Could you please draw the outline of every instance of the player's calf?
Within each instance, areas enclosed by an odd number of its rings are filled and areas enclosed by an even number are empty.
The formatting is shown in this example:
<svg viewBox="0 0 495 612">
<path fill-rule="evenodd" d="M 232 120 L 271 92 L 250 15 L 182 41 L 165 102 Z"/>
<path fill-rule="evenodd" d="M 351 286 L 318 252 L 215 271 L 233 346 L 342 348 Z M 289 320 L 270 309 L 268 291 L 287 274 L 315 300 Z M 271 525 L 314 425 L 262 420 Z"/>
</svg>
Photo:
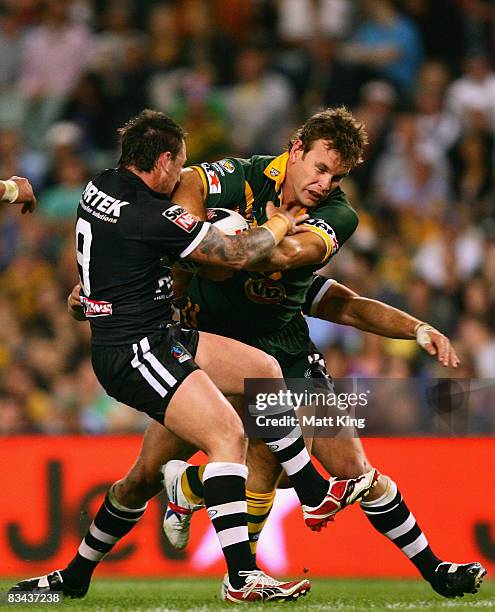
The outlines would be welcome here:
<svg viewBox="0 0 495 612">
<path fill-rule="evenodd" d="M 146 502 L 142 507 L 132 508 L 125 506 L 118 501 L 115 492 L 115 485 L 112 485 L 79 547 L 75 556 L 69 564 L 64 568 L 43 576 L 23 581 L 12 587 L 16 591 L 31 591 L 35 590 L 60 591 L 71 597 L 82 598 L 88 591 L 93 572 L 101 561 L 112 549 L 121 538 L 128 534 L 138 522 L 146 510 Z"/>
</svg>

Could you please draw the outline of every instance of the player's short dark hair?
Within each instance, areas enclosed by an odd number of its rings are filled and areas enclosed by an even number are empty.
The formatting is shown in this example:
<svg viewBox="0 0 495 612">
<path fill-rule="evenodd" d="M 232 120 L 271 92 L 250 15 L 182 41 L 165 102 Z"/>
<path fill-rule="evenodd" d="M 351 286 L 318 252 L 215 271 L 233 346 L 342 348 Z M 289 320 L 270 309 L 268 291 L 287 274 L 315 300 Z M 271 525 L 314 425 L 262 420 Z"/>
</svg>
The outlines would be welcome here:
<svg viewBox="0 0 495 612">
<path fill-rule="evenodd" d="M 329 148 L 339 152 L 344 165 L 352 168 L 363 161 L 364 148 L 368 142 L 367 134 L 363 123 L 358 122 L 346 107 L 343 106 L 324 110 L 313 115 L 294 133 L 289 143 L 289 151 L 297 140 L 302 140 L 304 152 L 309 152 L 314 142 L 321 139 L 329 141 Z"/>
<path fill-rule="evenodd" d="M 153 169 L 159 156 L 169 150 L 174 160 L 178 154 L 186 135 L 183 129 L 172 119 L 160 111 L 146 109 L 126 122 L 118 131 L 121 144 L 121 154 L 118 164 L 122 166 L 133 166 L 142 172 L 148 172 Z"/>
</svg>

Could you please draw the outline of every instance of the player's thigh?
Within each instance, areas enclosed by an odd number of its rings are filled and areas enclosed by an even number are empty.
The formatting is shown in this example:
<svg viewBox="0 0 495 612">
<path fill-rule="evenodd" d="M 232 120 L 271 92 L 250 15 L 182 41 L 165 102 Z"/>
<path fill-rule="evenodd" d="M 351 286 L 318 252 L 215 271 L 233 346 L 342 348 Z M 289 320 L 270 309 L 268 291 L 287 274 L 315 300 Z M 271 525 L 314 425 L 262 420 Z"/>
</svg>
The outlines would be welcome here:
<svg viewBox="0 0 495 612">
<path fill-rule="evenodd" d="M 244 452 L 244 442 L 242 422 L 220 391 L 206 374 L 199 369 L 194 357 L 199 336 L 198 332 L 184 329 L 177 325 L 172 325 L 159 332 L 146 336 L 131 346 L 94 348 L 92 354 L 93 367 L 97 376 L 107 393 L 121 402 L 145 412 L 161 425 L 165 424 L 175 435 L 194 446 L 206 451 L 210 456 L 213 451 L 219 462 L 219 455 L 229 456 L 229 461 L 237 461 Z"/>
<path fill-rule="evenodd" d="M 313 454 L 328 472 L 333 476 L 343 478 L 354 478 L 359 476 L 370 470 L 372 467 L 367 458 L 361 440 L 357 437 L 338 438 L 338 437 L 318 437 L 314 437 L 312 450 Z"/>
<path fill-rule="evenodd" d="M 245 344 L 233 339 L 204 332 L 200 332 L 198 346 L 196 351 L 195 360 L 198 366 L 205 371 L 217 387 L 226 395 L 242 395 L 244 391 L 244 378 L 282 378 L 281 370 L 276 360 L 259 349 Z"/>
<path fill-rule="evenodd" d="M 204 371 L 196 370 L 187 377 L 175 392 L 168 405 L 165 415 L 165 426 L 175 434 L 190 444 L 205 451 L 208 455 L 210 461 L 244 462 L 245 456 L 245 442 L 242 421 L 231 405 Z"/>
</svg>

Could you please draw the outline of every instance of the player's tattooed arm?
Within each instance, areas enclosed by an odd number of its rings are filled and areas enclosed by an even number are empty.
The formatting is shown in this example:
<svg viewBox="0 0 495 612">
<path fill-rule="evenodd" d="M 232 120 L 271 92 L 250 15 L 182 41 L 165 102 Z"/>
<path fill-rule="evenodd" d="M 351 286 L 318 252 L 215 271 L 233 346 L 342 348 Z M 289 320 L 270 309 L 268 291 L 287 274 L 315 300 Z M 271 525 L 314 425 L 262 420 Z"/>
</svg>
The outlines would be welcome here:
<svg viewBox="0 0 495 612">
<path fill-rule="evenodd" d="M 237 270 L 244 269 L 267 257 L 275 247 L 275 240 L 271 233 L 261 228 L 256 228 L 235 236 L 228 236 L 211 225 L 204 238 L 195 250 L 188 257 L 200 264 L 212 265 Z"/>
<path fill-rule="evenodd" d="M 227 235 L 211 226 L 206 235 L 198 246 L 188 257 L 199 264 L 240 270 L 250 268 L 263 259 L 268 258 L 278 243 L 288 234 L 295 234 L 305 231 L 303 224 L 308 218 L 308 214 L 301 214 L 301 206 L 297 205 L 276 208 L 272 202 L 267 202 L 266 208 L 268 220 L 261 226 L 234 236 Z"/>
</svg>

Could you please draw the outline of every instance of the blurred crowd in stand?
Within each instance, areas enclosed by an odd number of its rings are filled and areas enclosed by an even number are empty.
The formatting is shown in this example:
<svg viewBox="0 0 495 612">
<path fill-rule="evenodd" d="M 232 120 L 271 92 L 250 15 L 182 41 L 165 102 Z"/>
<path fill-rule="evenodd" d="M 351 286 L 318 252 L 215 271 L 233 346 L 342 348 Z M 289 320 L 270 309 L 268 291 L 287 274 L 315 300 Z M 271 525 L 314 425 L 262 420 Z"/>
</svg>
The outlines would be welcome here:
<svg viewBox="0 0 495 612">
<path fill-rule="evenodd" d="M 495 3 L 486 0 L 12 0 L 0 1 L 0 177 L 28 176 L 40 201 L 35 215 L 21 216 L 15 206 L 0 207 L 0 433 L 131 432 L 144 428 L 147 419 L 107 397 L 95 379 L 89 359 L 89 325 L 72 321 L 65 311 L 65 298 L 77 280 L 73 234 L 74 216 L 82 188 L 93 172 L 117 163 L 116 127 L 147 106 L 170 114 L 188 130 L 188 163 L 255 154 L 279 154 L 296 126 L 322 107 L 345 104 L 366 124 L 370 140 L 364 163 L 345 181 L 344 188 L 360 216 L 360 226 L 351 240 L 323 271 L 362 294 L 391 303 L 436 326 L 451 337 L 463 363 L 457 371 L 443 370 L 413 342 L 389 340 L 311 319 L 312 338 L 326 355 L 329 370 L 335 377 L 432 378 L 440 376 L 495 379 Z M 474 431 L 495 431 L 495 408 L 493 400 L 474 402 Z M 420 430 L 425 425 L 412 408 L 400 407 L 401 423 Z"/>
</svg>

